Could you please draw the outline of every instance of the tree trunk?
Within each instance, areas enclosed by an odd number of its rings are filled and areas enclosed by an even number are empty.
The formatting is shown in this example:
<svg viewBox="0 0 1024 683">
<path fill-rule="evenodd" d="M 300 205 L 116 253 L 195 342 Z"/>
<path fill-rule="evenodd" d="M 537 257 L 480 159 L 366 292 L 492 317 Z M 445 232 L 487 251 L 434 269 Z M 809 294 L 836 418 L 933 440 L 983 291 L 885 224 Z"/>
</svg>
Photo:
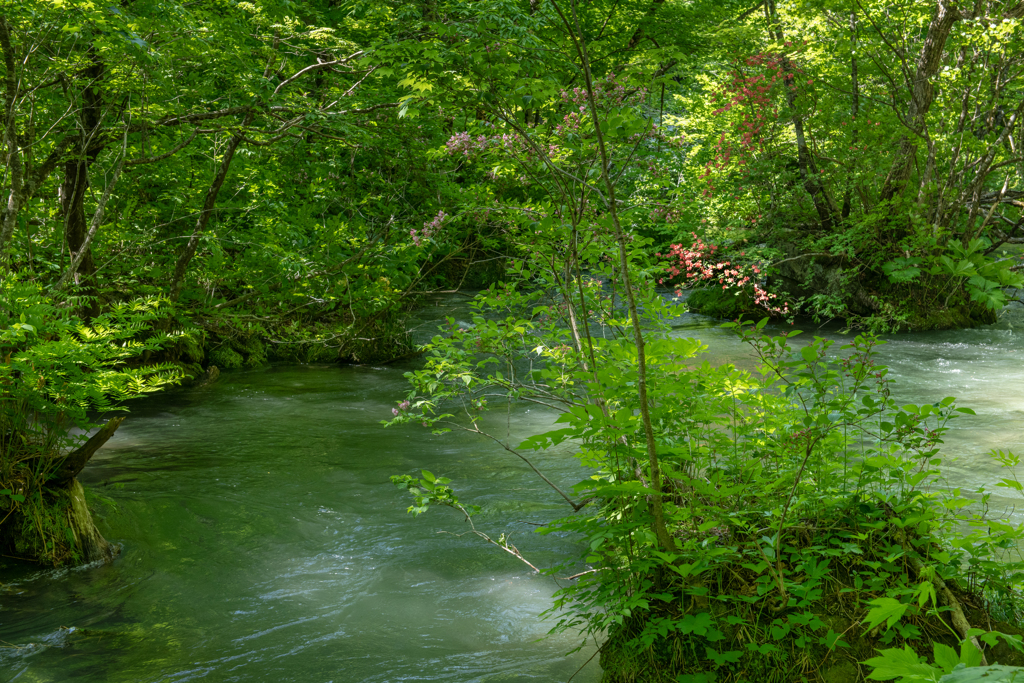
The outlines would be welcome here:
<svg viewBox="0 0 1024 683">
<path fill-rule="evenodd" d="M 67 160 L 64 165 L 64 176 L 60 190 L 62 208 L 65 224 L 65 238 L 72 260 L 79 253 L 83 246 L 88 229 L 88 223 L 85 213 L 85 195 L 89 186 L 88 169 L 93 159 L 79 159 Z M 82 257 L 76 278 L 76 284 L 83 279 L 90 280 L 95 272 L 95 265 L 89 248 Z"/>
<path fill-rule="evenodd" d="M 821 182 L 818 169 L 810 152 L 806 139 L 803 118 L 796 112 L 796 84 L 793 66 L 787 56 L 783 54 L 781 63 L 784 74 L 784 88 L 788 107 L 791 111 L 793 128 L 797 146 L 798 165 L 803 186 L 811 198 L 819 218 L 821 228 L 826 231 L 831 231 L 836 225 L 837 208 Z M 774 0 L 766 0 L 764 7 L 770 35 L 779 43 L 785 45 L 785 39 Z"/>
<path fill-rule="evenodd" d="M 926 116 L 936 95 L 931 81 L 940 67 L 947 39 L 955 22 L 962 18 L 961 14 L 945 0 L 939 0 L 916 63 L 916 70 L 908 84 L 910 95 L 905 122 L 910 132 L 901 136 L 896 153 L 880 194 L 880 202 L 890 201 L 902 192 L 909 180 L 916 155 L 918 137 L 922 135 L 925 128 Z"/>
<path fill-rule="evenodd" d="M 24 201 L 23 192 L 23 168 L 20 148 L 17 138 L 16 118 L 17 78 L 14 50 L 6 17 L 0 15 L 0 45 L 2 49 L 5 68 L 4 93 L 4 123 L 3 138 L 7 150 L 6 164 L 10 177 L 10 187 L 6 209 L 0 229 L 0 256 L 4 253 L 13 233 L 18 213 Z"/>
<path fill-rule="evenodd" d="M 68 523 L 74 535 L 76 548 L 81 555 L 85 563 L 100 561 L 110 561 L 119 553 L 119 548 L 110 544 L 101 534 L 95 525 L 86 502 L 83 488 L 76 478 L 72 480 L 68 492 L 70 504 L 67 510 Z"/>
<path fill-rule="evenodd" d="M 99 304 L 94 279 L 96 268 L 86 237 L 90 228 L 85 213 L 85 197 L 89 184 L 89 169 L 102 149 L 102 145 L 95 143 L 102 120 L 102 99 L 98 86 L 105 73 L 105 66 L 91 48 L 92 62 L 83 74 L 89 81 L 83 91 L 80 117 L 81 131 L 76 155 L 64 162 L 64 176 L 60 189 L 61 204 L 65 225 L 65 238 L 72 260 L 84 249 L 75 278 L 75 284 L 84 285 L 84 293 L 91 297 L 84 310 L 86 317 L 92 318 L 99 314 Z"/>
<path fill-rule="evenodd" d="M 71 483 L 84 467 L 99 448 L 103 446 L 116 431 L 125 418 L 121 417 L 115 417 L 110 420 L 79 448 L 67 456 L 59 469 L 53 474 L 48 483 L 50 485 L 58 486 Z"/>
<path fill-rule="evenodd" d="M 851 81 L 851 118 L 854 124 L 851 134 L 851 147 L 855 148 L 858 143 L 858 130 L 856 125 L 859 112 L 859 90 L 858 67 L 856 52 L 857 48 L 857 35 L 858 31 L 856 11 L 851 11 L 849 22 L 851 45 L 850 77 Z M 855 168 L 852 164 L 847 172 L 846 186 L 841 214 L 842 220 L 847 220 L 851 214 L 853 187 L 856 180 Z"/>
<path fill-rule="evenodd" d="M 252 121 L 255 112 L 249 111 L 246 116 L 239 131 L 230 138 L 227 145 L 219 168 L 208 190 L 193 232 L 188 242 L 177 260 L 170 284 L 168 297 L 173 302 L 177 302 L 184 284 L 184 278 L 189 264 L 195 254 L 200 237 L 213 213 L 219 192 L 224 183 L 237 148 L 245 136 L 245 129 Z"/>
</svg>

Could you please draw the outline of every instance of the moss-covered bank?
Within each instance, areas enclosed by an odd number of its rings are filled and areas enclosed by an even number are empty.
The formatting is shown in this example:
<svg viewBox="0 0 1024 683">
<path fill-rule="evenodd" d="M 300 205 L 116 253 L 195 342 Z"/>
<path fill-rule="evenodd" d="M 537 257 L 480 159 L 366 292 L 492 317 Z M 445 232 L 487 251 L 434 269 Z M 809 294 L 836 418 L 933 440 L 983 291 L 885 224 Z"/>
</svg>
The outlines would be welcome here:
<svg viewBox="0 0 1024 683">
<path fill-rule="evenodd" d="M 847 316 L 844 321 L 854 326 L 890 332 L 925 331 L 973 328 L 995 323 L 998 316 L 997 312 L 983 306 L 965 304 L 946 306 L 913 306 L 907 301 L 902 309 L 883 316 Z M 766 315 L 764 309 L 757 307 L 747 292 L 709 288 L 692 290 L 686 300 L 686 305 L 691 312 L 722 319 L 733 320 L 743 317 L 747 319 L 759 319 Z"/>
</svg>

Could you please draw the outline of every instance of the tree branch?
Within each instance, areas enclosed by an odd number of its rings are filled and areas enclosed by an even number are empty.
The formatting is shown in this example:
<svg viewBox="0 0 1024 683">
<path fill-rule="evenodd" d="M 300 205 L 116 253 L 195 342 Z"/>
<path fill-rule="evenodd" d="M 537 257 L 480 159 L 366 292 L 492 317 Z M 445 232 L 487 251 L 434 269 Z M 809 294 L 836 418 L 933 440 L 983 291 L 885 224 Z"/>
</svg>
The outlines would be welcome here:
<svg viewBox="0 0 1024 683">
<path fill-rule="evenodd" d="M 124 164 L 129 166 L 153 163 L 169 158 L 190 144 L 196 138 L 201 129 L 197 127 L 189 138 L 166 153 L 159 155 L 146 158 L 127 160 Z"/>
<path fill-rule="evenodd" d="M 51 486 L 57 486 L 66 485 L 78 475 L 98 449 L 103 446 L 116 431 L 126 417 L 120 416 L 111 419 L 84 444 L 66 457 L 61 466 L 51 477 L 47 484 Z"/>
<path fill-rule="evenodd" d="M 276 95 L 280 90 L 304 75 L 313 71 L 346 63 L 357 57 L 363 55 L 364 51 L 360 50 L 348 57 L 328 62 L 319 62 L 304 68 L 299 71 L 292 76 L 284 80 L 278 85 L 273 94 Z"/>
</svg>

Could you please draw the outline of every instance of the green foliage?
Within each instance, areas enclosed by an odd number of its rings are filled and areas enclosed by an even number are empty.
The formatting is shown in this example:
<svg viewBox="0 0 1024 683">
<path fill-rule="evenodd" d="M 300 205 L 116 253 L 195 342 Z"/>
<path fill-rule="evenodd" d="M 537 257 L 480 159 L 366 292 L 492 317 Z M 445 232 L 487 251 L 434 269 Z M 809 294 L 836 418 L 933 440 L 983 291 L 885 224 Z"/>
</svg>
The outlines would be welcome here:
<svg viewBox="0 0 1024 683">
<path fill-rule="evenodd" d="M 648 389 L 664 481 L 661 493 L 651 487 L 633 384 L 637 355 L 629 337 L 591 338 L 575 349 L 568 314 L 548 319 L 562 293 L 553 285 L 527 292 L 513 282 L 479 295 L 471 329 L 453 323 L 428 346 L 425 368 L 408 374 L 414 390 L 396 407 L 394 423 L 421 423 L 439 433 L 454 429 L 482 433 L 481 412 L 494 406 L 496 394 L 545 404 L 559 413 L 554 428 L 506 446 L 518 454 L 574 443 L 576 456 L 592 474 L 573 489 L 574 498 L 593 501 L 576 514 L 548 524 L 540 533 L 571 532 L 586 541 L 582 560 L 592 570 L 556 596 L 558 628 L 580 628 L 589 634 L 612 633 L 613 649 L 627 648 L 649 653 L 667 670 L 697 676 L 703 670 L 736 671 L 756 665 L 793 672 L 791 648 L 826 661 L 846 649 L 862 652 L 861 640 L 919 648 L 934 637 L 938 653 L 957 635 L 937 597 L 938 580 L 966 591 L 957 567 L 966 565 L 990 591 L 1013 593 L 1022 564 L 1005 556 L 1022 535 L 1020 529 L 986 517 L 958 489 L 942 489 L 940 442 L 950 420 L 971 410 L 957 407 L 952 397 L 928 405 L 898 405 L 892 398 L 886 369 L 875 361 L 876 339 L 859 336 L 837 350 L 829 339 L 794 345 L 796 333 L 771 338 L 760 333 L 765 323 L 733 325 L 761 361 L 757 372 L 702 362 L 700 341 L 654 334 L 647 341 Z M 449 496 L 449 484 L 405 477 L 399 482 L 415 489 L 417 513 Z M 676 549 L 661 550 L 652 532 L 649 498 L 661 494 Z M 606 290 L 585 290 L 590 329 L 612 329 Z M 688 655 L 654 655 L 668 642 Z M 601 363 L 590 367 L 588 343 Z"/>
<path fill-rule="evenodd" d="M 408 491 L 414 498 L 415 503 L 407 509 L 411 514 L 418 515 L 428 510 L 431 505 L 440 505 L 459 509 L 471 515 L 480 510 L 478 506 L 462 506 L 454 492 L 448 485 L 450 480 L 443 477 L 437 477 L 427 470 L 422 470 L 422 478 L 417 479 L 409 475 L 393 475 L 390 480 L 399 488 Z"/>
<path fill-rule="evenodd" d="M 1009 683 L 1016 681 L 1024 680 L 1024 670 L 1019 667 L 996 666 L 970 668 L 960 665 L 957 669 L 939 679 L 941 683 L 979 683 L 983 682 L 994 683 Z"/>
<path fill-rule="evenodd" d="M 868 676 L 869 680 L 889 681 L 894 679 L 898 683 L 908 683 L 912 681 L 925 681 L 943 683 L 958 683 L 970 681 L 1013 681 L 1020 675 L 1024 680 L 1024 667 L 983 666 L 981 653 L 970 641 L 963 641 L 959 651 L 940 643 L 934 643 L 934 666 L 924 663 L 917 653 L 907 646 L 902 649 L 882 649 L 877 656 L 863 663 L 873 668 Z M 1018 649 L 1022 648 L 1019 638 L 1013 638 L 997 632 L 982 632 L 977 634 L 992 645 L 997 638 L 1003 638 Z"/>
<path fill-rule="evenodd" d="M 385 68 L 404 69 L 404 116 L 451 102 L 477 113 L 444 145 L 456 171 L 476 180 L 474 200 L 509 217 L 504 225 L 518 256 L 505 281 L 478 295 L 469 324 L 452 321 L 426 347 L 423 369 L 407 373 L 411 391 L 395 408 L 391 425 L 418 423 L 439 435 L 455 429 L 485 436 L 533 468 L 575 512 L 538 530 L 582 539 L 584 570 L 555 595 L 556 628 L 610 637 L 601 654 L 609 680 L 772 680 L 825 677 L 824 664 L 863 659 L 874 646 L 945 647 L 981 633 L 961 634 L 950 615 L 975 586 L 1013 601 L 1023 561 L 1012 553 L 1023 531 L 986 515 L 975 500 L 944 484 L 941 442 L 950 420 L 969 411 L 948 398 L 925 405 L 898 405 L 875 354 L 878 338 L 863 334 L 842 345 L 818 337 L 806 344 L 762 334 L 765 322 L 731 324 L 757 357 L 755 370 L 706 363 L 701 342 L 668 334 L 663 322 L 679 314 L 652 289 L 657 275 L 643 250 L 693 227 L 724 245 L 720 259 L 800 284 L 814 314 L 858 319 L 870 328 L 897 328 L 928 302 L 946 310 L 965 308 L 967 318 L 999 305 L 998 283 L 1012 281 L 1013 265 L 990 257 L 992 243 L 955 208 L 935 223 L 890 183 L 881 202 L 876 184 L 888 184 L 891 146 L 907 123 L 887 114 L 884 130 L 864 117 L 830 136 L 816 115 L 845 106 L 836 56 L 807 44 L 785 43 L 777 27 L 731 32 L 722 53 L 706 53 L 702 71 L 655 117 L 641 68 L 604 71 L 583 52 L 603 40 L 586 32 L 589 9 L 571 4 L 572 15 L 516 12 L 487 21 L 488 4 L 469 22 L 449 5 L 442 39 L 422 48 L 403 43 L 380 52 Z M 514 444 L 486 431 L 483 412 L 522 401 L 555 413 L 554 427 Z M 589 476 L 567 491 L 545 478 L 528 453 L 568 445 Z M 403 475 L 395 483 L 413 489 L 416 513 L 451 496 L 449 486 Z M 819 7 L 768 18 L 824 35 L 843 32 L 843 23 L 817 21 Z M 535 62 L 548 42 L 564 47 L 572 66 L 540 70 Z M 879 37 L 871 56 L 897 67 Z M 849 187 L 843 209 L 827 194 L 839 186 Z M 583 83 L 571 90 L 557 79 L 564 71 Z M 837 88 L 810 88 L 826 72 Z M 794 162 L 792 128 L 804 137 Z M 568 39 L 544 32 L 544 21 L 561 29 Z"/>
<path fill-rule="evenodd" d="M 667 225 L 641 225 L 645 234 L 657 236 L 660 248 L 688 240 L 691 231 L 710 242 L 732 244 L 727 257 L 741 263 L 740 253 L 759 243 L 786 254 L 765 264 L 772 292 L 803 302 L 802 311 L 823 318 L 839 317 L 864 328 L 877 330 L 924 326 L 931 312 L 967 308 L 967 316 L 931 317 L 930 324 L 956 327 L 984 318 L 1007 303 L 1001 291 L 1020 262 L 1017 255 L 990 256 L 1019 230 L 1024 167 L 1006 142 L 1016 124 L 1004 117 L 1021 102 L 1017 93 L 1005 101 L 979 64 L 1019 65 L 1023 36 L 1020 16 L 1005 14 L 1002 5 L 953 17 L 948 34 L 936 28 L 934 2 L 909 7 L 898 25 L 886 19 L 896 6 L 884 0 L 843 8 L 825 3 L 778 4 L 750 14 L 717 30 L 718 47 L 699 56 L 700 65 L 671 92 L 662 119 L 686 135 L 685 156 L 677 160 L 685 181 L 667 189 Z M 905 71 L 912 55 L 922 69 L 924 51 L 932 50 L 928 76 Z M 960 113 L 968 101 L 989 114 L 974 125 Z M 911 122 L 910 113 L 925 97 L 927 111 Z M 930 88 L 917 94 L 913 84 L 926 80 Z M 993 105 L 978 104 L 982 92 L 988 92 Z M 1002 86 L 1019 89 L 1018 75 Z"/>
<path fill-rule="evenodd" d="M 94 425 L 88 411 L 104 412 L 123 409 L 120 403 L 129 398 L 152 392 L 181 379 L 180 370 L 169 364 L 133 367 L 128 364 L 147 351 L 155 351 L 175 340 L 175 335 L 152 332 L 153 323 L 161 317 L 161 302 L 157 300 L 138 300 L 117 306 L 87 324 L 72 314 L 68 308 L 56 306 L 36 283 L 20 281 L 17 277 L 9 275 L 0 280 L 0 345 L 2 398 L 6 405 L 7 429 L 23 433 L 37 433 L 63 429 L 64 424 L 84 430 Z"/>
</svg>

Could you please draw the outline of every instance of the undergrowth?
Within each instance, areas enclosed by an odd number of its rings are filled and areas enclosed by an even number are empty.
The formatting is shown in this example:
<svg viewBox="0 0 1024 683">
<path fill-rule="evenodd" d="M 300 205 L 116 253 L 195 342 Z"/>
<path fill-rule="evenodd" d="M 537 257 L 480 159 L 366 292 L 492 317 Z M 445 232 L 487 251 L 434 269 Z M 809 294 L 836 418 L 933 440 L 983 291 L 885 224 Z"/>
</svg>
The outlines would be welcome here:
<svg viewBox="0 0 1024 683">
<path fill-rule="evenodd" d="M 590 475 L 570 491 L 558 490 L 576 511 L 539 529 L 540 533 L 567 532 L 584 541 L 583 572 L 578 565 L 553 568 L 551 574 L 576 578 L 558 592 L 551 613 L 558 630 L 572 629 L 605 641 L 601 656 L 606 683 L 680 681 L 859 681 L 869 674 L 876 649 L 931 655 L 938 645 L 991 655 L 999 645 L 1003 664 L 1019 646 L 1020 631 L 1012 624 L 992 624 L 993 602 L 1015 621 L 1024 561 L 1018 550 L 1022 529 L 988 510 L 988 494 L 963 491 L 943 475 L 949 459 L 940 449 L 951 419 L 973 412 L 948 397 L 924 405 L 898 405 L 887 369 L 877 361 L 878 338 L 862 334 L 842 344 L 821 337 L 798 346 L 795 332 L 774 337 L 762 333 L 765 322 L 728 324 L 753 351 L 758 363 L 754 371 L 703 361 L 703 343 L 650 330 L 646 344 L 648 401 L 660 466 L 661 486 L 656 487 L 646 453 L 635 383 L 636 348 L 623 335 L 584 339 L 576 351 L 555 307 L 541 306 L 541 292 L 521 293 L 510 285 L 481 294 L 471 329 L 453 327 L 430 343 L 425 369 L 408 374 L 414 388 L 396 410 L 394 423 L 419 422 L 439 433 L 455 429 L 486 434 L 479 417 L 499 396 L 542 404 L 559 413 L 554 428 L 514 445 L 488 435 L 519 456 L 568 442 Z M 406 475 L 395 480 L 417 497 L 416 513 L 434 504 L 463 508 L 448 484 Z M 606 292 L 590 286 L 591 329 L 615 329 L 614 309 L 600 305 Z M 671 545 L 658 542 L 652 499 L 660 496 Z M 1003 453 L 1003 464 L 1012 468 L 1016 458 Z M 654 311 L 659 303 L 653 295 L 644 304 Z"/>
</svg>

